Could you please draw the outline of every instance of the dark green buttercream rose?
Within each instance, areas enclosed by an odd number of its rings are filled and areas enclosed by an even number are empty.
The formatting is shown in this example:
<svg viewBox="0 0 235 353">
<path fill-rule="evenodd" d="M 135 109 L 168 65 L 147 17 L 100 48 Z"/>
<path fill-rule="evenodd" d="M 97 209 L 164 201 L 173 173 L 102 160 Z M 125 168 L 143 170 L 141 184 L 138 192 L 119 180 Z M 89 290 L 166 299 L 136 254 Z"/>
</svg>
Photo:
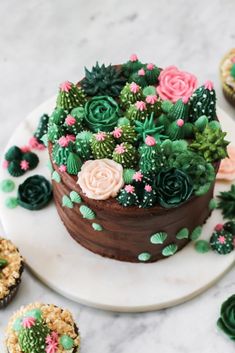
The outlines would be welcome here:
<svg viewBox="0 0 235 353">
<path fill-rule="evenodd" d="M 119 107 L 116 101 L 112 97 L 108 96 L 97 96 L 92 98 L 86 103 L 85 108 L 85 116 L 84 120 L 87 126 L 94 132 L 101 131 L 110 132 L 117 124 L 119 116 Z"/>
<path fill-rule="evenodd" d="M 19 186 L 18 191 L 18 197 L 19 205 L 27 209 L 32 210 L 38 210 L 44 207 L 51 200 L 52 196 L 52 188 L 50 183 L 47 179 L 42 176 L 38 175 L 34 175 L 34 176 L 28 178 Z"/>
<path fill-rule="evenodd" d="M 157 176 L 155 182 L 156 190 L 158 198 L 160 205 L 166 208 L 176 207 L 178 205 L 186 201 L 191 195 L 193 190 L 193 186 L 190 178 L 182 171 L 178 169 L 174 168 L 169 169 L 160 171 Z"/>
<path fill-rule="evenodd" d="M 235 340 L 235 295 L 233 295 L 230 297 L 222 304 L 220 312 L 220 317 L 217 322 L 218 327 L 233 340 Z"/>
</svg>

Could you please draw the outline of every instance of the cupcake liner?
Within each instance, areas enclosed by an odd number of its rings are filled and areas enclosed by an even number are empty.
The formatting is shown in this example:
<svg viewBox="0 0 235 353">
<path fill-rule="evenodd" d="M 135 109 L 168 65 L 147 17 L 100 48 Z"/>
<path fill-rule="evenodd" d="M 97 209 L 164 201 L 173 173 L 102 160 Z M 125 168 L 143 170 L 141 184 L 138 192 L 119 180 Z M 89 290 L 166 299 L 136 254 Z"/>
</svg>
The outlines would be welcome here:
<svg viewBox="0 0 235 353">
<path fill-rule="evenodd" d="M 15 285 L 11 287 L 8 295 L 1 299 L 0 300 L 0 310 L 6 308 L 8 305 L 13 299 L 16 295 L 20 286 L 21 282 L 21 277 L 24 269 L 24 265 L 23 262 L 21 268 L 19 272 L 20 275 Z"/>
<path fill-rule="evenodd" d="M 228 102 L 235 107 L 235 91 L 227 85 L 225 84 L 223 84 L 223 93 Z"/>
</svg>

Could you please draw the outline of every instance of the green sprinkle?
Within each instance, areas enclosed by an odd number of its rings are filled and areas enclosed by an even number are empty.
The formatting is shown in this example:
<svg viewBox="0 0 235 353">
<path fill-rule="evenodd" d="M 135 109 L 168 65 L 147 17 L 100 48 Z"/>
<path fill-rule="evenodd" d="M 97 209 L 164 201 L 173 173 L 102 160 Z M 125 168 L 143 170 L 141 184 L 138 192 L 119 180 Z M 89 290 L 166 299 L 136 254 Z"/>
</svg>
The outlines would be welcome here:
<svg viewBox="0 0 235 353">
<path fill-rule="evenodd" d="M 73 204 L 69 197 L 66 195 L 65 194 L 62 198 L 62 205 L 63 207 L 67 207 L 71 209 L 73 208 Z"/>
<path fill-rule="evenodd" d="M 69 350 L 73 348 L 74 346 L 74 341 L 71 337 L 67 335 L 62 335 L 64 336 L 61 336 L 60 340 L 60 344 L 62 345 L 65 350 Z"/>
<path fill-rule="evenodd" d="M 188 239 L 189 235 L 189 230 L 187 228 L 183 228 L 177 233 L 176 238 L 179 239 Z"/>
<path fill-rule="evenodd" d="M 103 227 L 97 223 L 92 223 L 92 226 L 95 231 L 102 231 L 103 229 Z"/>
<path fill-rule="evenodd" d="M 192 241 L 193 240 L 194 241 L 198 239 L 200 236 L 202 232 L 202 228 L 201 226 L 197 226 L 192 232 L 190 237 Z"/>
<path fill-rule="evenodd" d="M 10 179 L 6 179 L 2 181 L 1 184 L 1 190 L 4 192 L 9 193 L 7 192 L 11 192 L 13 191 L 15 187 L 15 183 L 11 180 Z"/>
<path fill-rule="evenodd" d="M 210 248 L 209 242 L 205 240 L 200 240 L 196 241 L 194 245 L 195 249 L 198 253 L 205 253 L 209 252 Z"/>
<path fill-rule="evenodd" d="M 214 198 L 210 200 L 209 205 L 209 210 L 213 210 L 217 208 L 217 203 L 215 199 Z"/>
<path fill-rule="evenodd" d="M 151 254 L 147 252 L 144 252 L 138 255 L 138 260 L 142 262 L 146 262 L 146 261 L 150 260 L 151 256 Z"/>
<path fill-rule="evenodd" d="M 10 209 L 13 209 L 17 207 L 18 205 L 18 199 L 15 197 L 11 197 L 7 198 L 5 202 L 5 206 Z"/>
<path fill-rule="evenodd" d="M 56 171 L 55 170 L 52 174 L 52 179 L 58 183 L 62 182 L 61 181 L 61 178 L 58 172 Z"/>
</svg>

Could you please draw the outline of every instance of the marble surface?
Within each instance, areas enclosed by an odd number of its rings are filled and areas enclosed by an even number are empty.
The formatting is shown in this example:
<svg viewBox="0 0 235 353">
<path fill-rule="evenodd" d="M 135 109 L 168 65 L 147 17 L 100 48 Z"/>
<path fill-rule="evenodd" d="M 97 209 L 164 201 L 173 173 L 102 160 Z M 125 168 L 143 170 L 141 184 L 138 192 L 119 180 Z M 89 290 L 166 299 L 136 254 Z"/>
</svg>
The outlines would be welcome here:
<svg viewBox="0 0 235 353">
<path fill-rule="evenodd" d="M 9 0 L 0 2 L 0 18 L 1 22 L 0 41 L 0 95 L 1 99 L 0 110 L 0 148 L 3 149 L 14 127 L 36 106 L 54 94 L 59 82 L 65 79 L 75 80 L 81 76 L 84 64 L 89 66 L 97 60 L 106 62 L 124 62 L 129 54 L 136 51 L 143 60 L 156 62 L 163 66 L 173 63 L 198 75 L 201 82 L 207 79 L 213 80 L 217 89 L 219 105 L 234 117 L 234 111 L 222 97 L 218 76 L 218 65 L 223 54 L 234 45 L 235 32 L 234 19 L 235 4 L 233 0 L 196 1 L 152 0 L 141 1 L 95 0 L 44 1 L 36 0 L 26 1 Z M 215 324 L 221 302 L 235 291 L 234 268 L 215 286 L 199 297 L 185 304 L 162 311 L 143 314 L 114 314 L 85 307 L 64 299 L 41 284 L 26 272 L 23 284 L 16 299 L 8 309 L 0 312 L 0 352 L 4 352 L 3 343 L 3 333 L 5 324 L 12 312 L 20 305 L 37 300 L 55 303 L 71 309 L 80 325 L 82 336 L 82 353 L 100 353 L 139 353 L 144 351 L 151 353 L 158 351 L 162 353 L 207 353 L 234 352 L 234 343 L 217 331 Z"/>
</svg>

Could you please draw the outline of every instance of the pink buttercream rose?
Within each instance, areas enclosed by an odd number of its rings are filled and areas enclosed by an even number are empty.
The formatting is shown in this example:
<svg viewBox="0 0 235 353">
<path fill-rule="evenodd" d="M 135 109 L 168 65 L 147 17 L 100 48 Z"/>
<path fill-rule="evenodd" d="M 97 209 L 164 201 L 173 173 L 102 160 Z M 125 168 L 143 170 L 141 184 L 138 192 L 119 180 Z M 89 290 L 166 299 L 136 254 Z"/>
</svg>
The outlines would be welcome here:
<svg viewBox="0 0 235 353">
<path fill-rule="evenodd" d="M 184 101 L 188 100 L 196 88 L 197 84 L 197 78 L 193 74 L 186 72 L 178 70 L 178 68 L 174 66 L 170 66 L 163 70 L 162 70 L 159 76 L 159 84 L 157 87 L 157 91 L 159 95 L 162 100 L 169 100 L 175 103 L 180 98 L 184 99 Z"/>
<path fill-rule="evenodd" d="M 97 160 L 89 160 L 84 163 L 81 170 L 78 174 L 78 180 L 77 182 L 81 188 L 83 192 L 88 198 L 98 200 L 105 200 L 111 197 L 116 197 L 119 191 L 124 185 L 123 174 L 123 169 L 121 165 L 112 160 L 108 159 L 99 159 Z"/>
<path fill-rule="evenodd" d="M 226 180 L 231 181 L 235 179 L 235 147 L 233 146 L 229 146 L 227 147 L 228 157 L 222 160 L 220 166 L 219 170 L 216 177 L 217 180 Z"/>
</svg>

